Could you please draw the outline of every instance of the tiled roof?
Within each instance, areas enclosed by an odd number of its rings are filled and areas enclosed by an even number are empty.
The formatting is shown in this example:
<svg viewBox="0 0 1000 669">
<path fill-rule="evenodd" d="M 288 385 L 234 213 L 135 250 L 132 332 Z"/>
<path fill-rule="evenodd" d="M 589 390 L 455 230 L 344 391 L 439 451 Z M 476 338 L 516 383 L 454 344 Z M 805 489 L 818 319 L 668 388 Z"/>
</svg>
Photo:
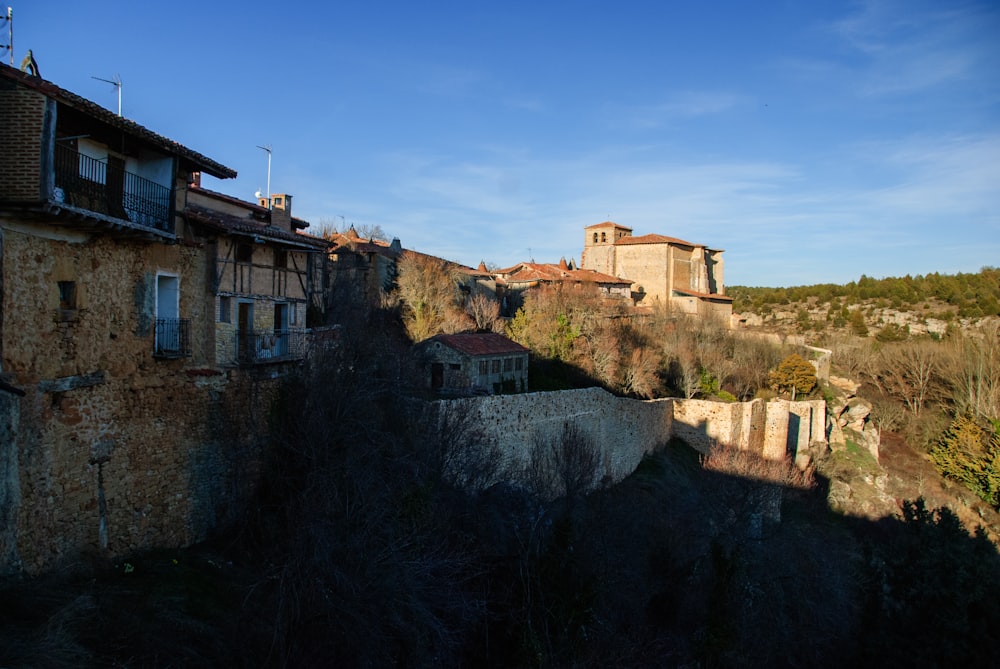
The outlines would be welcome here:
<svg viewBox="0 0 1000 669">
<path fill-rule="evenodd" d="M 537 281 L 542 282 L 582 282 L 606 284 L 630 285 L 632 281 L 585 269 L 571 269 L 564 267 L 560 264 L 521 263 L 510 268 L 499 270 L 495 273 L 500 281 L 510 283 Z"/>
<path fill-rule="evenodd" d="M 612 226 L 623 229 L 631 231 L 633 229 L 626 226 L 615 223 L 611 221 L 607 221 L 589 226 L 587 226 L 583 229 L 588 230 L 594 228 Z"/>
<path fill-rule="evenodd" d="M 236 171 L 178 143 L 154 132 L 99 105 L 43 79 L 28 74 L 9 66 L 0 64 L 0 77 L 13 81 L 22 86 L 36 90 L 45 95 L 101 121 L 106 124 L 140 138 L 169 153 L 178 156 L 187 161 L 196 169 L 218 178 L 234 178 L 238 175 Z"/>
<path fill-rule="evenodd" d="M 525 353 L 530 352 L 527 348 L 497 333 L 464 333 L 460 334 L 440 334 L 426 341 L 436 341 L 467 355 L 480 356 Z"/>
<path fill-rule="evenodd" d="M 335 233 L 330 236 L 329 242 L 333 250 L 348 249 L 360 253 L 374 253 L 394 258 L 398 257 L 401 253 L 401 250 L 393 249 L 390 243 L 372 238 L 367 240 L 360 237 L 352 227 L 347 233 Z"/>
<path fill-rule="evenodd" d="M 693 243 L 676 238 L 657 234 L 648 234 L 640 236 L 628 236 L 615 240 L 615 245 L 652 244 L 671 244 L 688 246 L 693 247 L 704 247 L 704 245 Z"/>
<path fill-rule="evenodd" d="M 265 221 L 270 218 L 271 214 L 269 209 L 258 204 L 242 200 L 232 196 L 205 188 L 199 185 L 188 184 L 188 188 L 204 196 L 238 205 L 243 207 L 253 214 L 259 220 Z M 302 219 L 292 216 L 291 220 L 295 228 L 300 229 L 305 229 L 310 227 L 310 223 Z"/>
<path fill-rule="evenodd" d="M 299 233 L 297 234 L 248 218 L 244 218 L 219 212 L 195 205 L 188 205 L 183 212 L 185 219 L 192 223 L 197 224 L 221 232 L 238 235 L 259 237 L 267 241 L 282 242 L 312 248 L 316 250 L 325 250 L 329 244 L 326 240 Z"/>
</svg>

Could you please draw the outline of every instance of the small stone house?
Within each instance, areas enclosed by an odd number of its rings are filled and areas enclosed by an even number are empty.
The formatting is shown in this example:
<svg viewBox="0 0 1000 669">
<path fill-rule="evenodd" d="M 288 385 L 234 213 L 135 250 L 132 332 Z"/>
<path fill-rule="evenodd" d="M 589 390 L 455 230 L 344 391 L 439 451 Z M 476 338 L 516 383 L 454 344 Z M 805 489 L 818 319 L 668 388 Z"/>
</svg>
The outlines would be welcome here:
<svg viewBox="0 0 1000 669">
<path fill-rule="evenodd" d="M 415 345 L 419 367 L 424 374 L 425 387 L 441 392 L 486 394 L 495 393 L 526 392 L 528 388 L 528 366 L 529 350 L 504 336 L 496 333 L 464 333 L 460 334 L 439 334 Z"/>
</svg>

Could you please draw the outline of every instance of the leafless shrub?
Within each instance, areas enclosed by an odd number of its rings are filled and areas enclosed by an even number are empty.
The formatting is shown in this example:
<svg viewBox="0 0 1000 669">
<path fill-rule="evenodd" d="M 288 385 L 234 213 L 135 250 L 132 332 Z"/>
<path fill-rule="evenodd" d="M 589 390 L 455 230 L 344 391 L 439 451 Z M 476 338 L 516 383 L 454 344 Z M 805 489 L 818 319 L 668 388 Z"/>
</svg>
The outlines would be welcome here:
<svg viewBox="0 0 1000 669">
<path fill-rule="evenodd" d="M 553 439 L 537 438 L 532 445 L 530 456 L 522 479 L 539 499 L 546 500 L 563 497 L 568 498 L 577 498 L 587 493 L 604 480 L 608 465 L 588 434 L 572 424 L 566 423 L 558 437 Z"/>
<path fill-rule="evenodd" d="M 498 301 L 485 293 L 477 292 L 466 302 L 466 313 L 470 318 L 476 330 L 502 333 L 506 324 L 500 317 L 500 305 Z"/>
<path fill-rule="evenodd" d="M 769 459 L 755 453 L 716 442 L 711 446 L 707 455 L 702 456 L 701 461 L 704 469 L 749 480 L 779 485 L 787 488 L 810 489 L 816 484 L 812 468 L 799 469 L 789 457 L 778 459 Z"/>
</svg>

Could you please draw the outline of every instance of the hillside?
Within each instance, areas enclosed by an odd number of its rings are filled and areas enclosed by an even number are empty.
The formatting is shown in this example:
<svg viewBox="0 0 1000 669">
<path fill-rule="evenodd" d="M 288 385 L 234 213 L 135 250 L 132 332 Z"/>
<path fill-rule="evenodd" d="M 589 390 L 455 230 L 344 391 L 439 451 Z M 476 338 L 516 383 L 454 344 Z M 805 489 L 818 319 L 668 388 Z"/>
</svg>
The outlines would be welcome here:
<svg viewBox="0 0 1000 669">
<path fill-rule="evenodd" d="M 885 339 L 901 338 L 905 334 L 942 337 L 952 328 L 968 329 L 983 319 L 1000 316 L 1000 269 L 987 267 L 975 274 L 944 275 L 935 273 L 924 276 L 874 279 L 863 275 L 858 281 L 843 285 L 823 284 L 783 288 L 729 286 L 726 291 L 734 298 L 733 309 L 744 326 L 786 332 L 828 334 L 836 332 L 881 336 Z"/>
</svg>

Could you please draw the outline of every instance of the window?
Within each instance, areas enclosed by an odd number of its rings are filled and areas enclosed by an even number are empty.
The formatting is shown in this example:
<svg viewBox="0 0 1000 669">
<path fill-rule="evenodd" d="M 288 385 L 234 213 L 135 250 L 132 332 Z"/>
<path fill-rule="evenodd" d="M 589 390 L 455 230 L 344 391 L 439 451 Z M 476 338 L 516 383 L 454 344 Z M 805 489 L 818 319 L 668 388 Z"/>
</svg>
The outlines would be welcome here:
<svg viewBox="0 0 1000 669">
<path fill-rule="evenodd" d="M 248 243 L 241 243 L 237 245 L 236 252 L 236 262 L 252 262 L 253 250 L 253 246 Z"/>
<path fill-rule="evenodd" d="M 495 359 L 491 361 L 491 373 L 495 374 L 500 373 L 500 363 L 501 363 L 500 359 Z"/>
<path fill-rule="evenodd" d="M 156 274 L 154 354 L 160 357 L 174 358 L 181 357 L 191 356 L 189 337 L 189 321 L 179 318 L 179 303 L 180 293 L 178 276 L 166 274 Z"/>
<path fill-rule="evenodd" d="M 523 358 L 519 357 L 515 359 L 515 370 L 520 371 L 523 369 Z"/>
<path fill-rule="evenodd" d="M 595 245 L 598 241 L 598 233 L 594 232 L 596 233 L 593 233 L 593 243 L 595 243 Z"/>
<path fill-rule="evenodd" d="M 461 370 L 461 364 L 457 363 L 450 363 L 449 365 L 449 369 L 454 370 Z"/>
<path fill-rule="evenodd" d="M 601 242 L 604 243 L 606 242 L 606 234 L 605 232 L 601 232 Z"/>
<path fill-rule="evenodd" d="M 479 372 L 480 376 L 489 374 L 489 361 L 485 360 L 479 360 Z"/>
<path fill-rule="evenodd" d="M 224 323 L 232 323 L 232 298 L 227 296 L 220 296 L 219 301 L 219 312 L 218 321 Z"/>
<path fill-rule="evenodd" d="M 503 368 L 504 372 L 508 372 L 513 371 L 513 358 L 507 358 L 503 360 Z"/>
<path fill-rule="evenodd" d="M 282 249 L 274 249 L 274 266 L 277 268 L 287 268 L 288 264 L 288 260 L 287 251 Z"/>
<path fill-rule="evenodd" d="M 58 284 L 59 302 L 60 302 L 59 308 L 62 310 L 76 310 L 76 283 L 73 281 L 59 281 Z"/>
</svg>

